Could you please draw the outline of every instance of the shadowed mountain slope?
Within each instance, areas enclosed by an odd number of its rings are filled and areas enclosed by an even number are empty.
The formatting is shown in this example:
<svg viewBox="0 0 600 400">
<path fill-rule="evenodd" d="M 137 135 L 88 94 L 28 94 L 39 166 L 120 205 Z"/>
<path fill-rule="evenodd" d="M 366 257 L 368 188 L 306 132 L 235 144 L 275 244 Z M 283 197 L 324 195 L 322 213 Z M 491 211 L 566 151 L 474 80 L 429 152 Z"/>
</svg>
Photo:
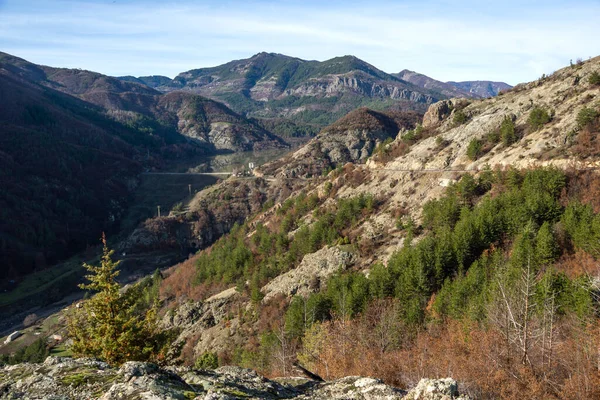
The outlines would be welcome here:
<svg viewBox="0 0 600 400">
<path fill-rule="evenodd" d="M 85 70 L 55 68 L 36 65 L 10 55 L 0 53 L 0 65 L 5 71 L 34 83 L 72 95 L 103 108 L 107 116 L 138 130 L 142 134 L 161 137 L 168 145 L 176 145 L 174 151 L 179 151 L 183 148 L 192 153 L 208 154 L 217 151 L 244 151 L 287 146 L 285 142 L 255 123 L 239 115 L 222 105 L 192 93 L 182 93 L 171 96 L 164 96 L 159 92 L 142 83 L 126 81 Z"/>
</svg>

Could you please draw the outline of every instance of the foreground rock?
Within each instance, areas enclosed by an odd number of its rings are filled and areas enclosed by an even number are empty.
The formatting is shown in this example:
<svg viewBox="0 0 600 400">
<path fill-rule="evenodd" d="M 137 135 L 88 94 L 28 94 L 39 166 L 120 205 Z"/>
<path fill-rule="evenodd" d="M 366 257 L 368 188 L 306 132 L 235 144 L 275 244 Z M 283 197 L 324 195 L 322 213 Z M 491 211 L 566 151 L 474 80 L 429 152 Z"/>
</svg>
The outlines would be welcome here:
<svg viewBox="0 0 600 400">
<path fill-rule="evenodd" d="M 332 247 L 326 247 L 314 253 L 309 254 L 305 256 L 299 266 L 294 269 L 275 278 L 261 289 L 265 295 L 263 302 L 267 302 L 278 295 L 290 296 L 297 295 L 306 297 L 311 293 L 317 291 L 322 283 L 326 282 L 327 278 L 340 270 L 345 270 L 355 262 L 357 258 L 355 254 L 342 250 L 337 246 Z"/>
<path fill-rule="evenodd" d="M 456 382 L 449 378 L 437 380 L 423 380 L 408 394 L 372 378 L 350 377 L 322 383 L 295 378 L 279 380 L 281 383 L 261 377 L 254 371 L 237 367 L 222 367 L 212 371 L 176 367 L 160 368 L 152 363 L 128 362 L 118 369 L 110 367 L 105 363 L 89 359 L 49 358 L 42 364 L 22 364 L 0 368 L 0 399 L 100 399 L 104 400 L 121 399 L 181 400 L 188 399 L 208 400 L 245 399 L 385 399 L 437 400 L 458 398 Z"/>
</svg>

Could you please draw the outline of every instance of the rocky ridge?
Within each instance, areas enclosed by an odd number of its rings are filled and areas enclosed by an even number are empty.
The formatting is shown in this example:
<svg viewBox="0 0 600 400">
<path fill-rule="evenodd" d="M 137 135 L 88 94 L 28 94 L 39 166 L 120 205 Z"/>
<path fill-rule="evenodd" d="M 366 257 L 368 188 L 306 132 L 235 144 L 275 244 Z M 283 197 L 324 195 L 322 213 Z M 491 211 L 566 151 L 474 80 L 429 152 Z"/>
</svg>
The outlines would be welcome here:
<svg viewBox="0 0 600 400">
<path fill-rule="evenodd" d="M 520 85 L 500 96 L 485 100 L 472 101 L 468 103 L 458 99 L 446 100 L 433 104 L 424 116 L 423 125 L 435 131 L 432 135 L 412 146 L 407 154 L 384 165 L 374 162 L 369 165 L 372 170 L 391 169 L 435 170 L 446 169 L 480 170 L 486 164 L 493 166 L 498 165 L 520 167 L 549 164 L 564 166 L 575 159 L 567 152 L 578 130 L 577 113 L 585 107 L 597 108 L 600 92 L 599 86 L 588 84 L 588 77 L 594 72 L 600 70 L 600 57 L 597 57 L 575 68 L 569 67 L 557 71 L 551 76 L 529 83 Z M 467 149 L 471 140 L 476 139 L 485 141 L 488 134 L 498 130 L 503 120 L 508 117 L 513 121 L 517 132 L 517 141 L 509 146 L 497 142 L 484 154 L 474 160 L 470 160 L 467 155 Z M 544 110 L 553 117 L 538 129 L 528 128 L 528 121 L 531 111 L 537 108 Z M 453 117 L 460 111 L 466 118 L 465 123 L 457 123 Z M 448 144 L 442 148 L 436 145 L 437 136 L 445 140 Z"/>
<path fill-rule="evenodd" d="M 406 69 L 392 75 L 402 80 L 406 81 L 423 88 L 437 91 L 450 98 L 455 97 L 475 98 L 480 97 L 477 94 L 466 91 L 452 84 L 439 81 L 414 71 L 406 70 Z"/>
<path fill-rule="evenodd" d="M 324 129 L 306 145 L 294 152 L 282 158 L 260 168 L 255 173 L 286 178 L 305 177 L 320 175 L 323 171 L 337 167 L 349 162 L 358 163 L 364 163 L 378 145 L 382 143 L 387 139 L 394 138 L 400 130 L 405 130 L 414 128 L 420 118 L 416 113 L 383 113 L 365 108 L 361 108 L 352 112 Z"/>
<path fill-rule="evenodd" d="M 5 53 L 0 53 L 0 71 L 4 74 L 37 85 L 59 91 L 78 98 L 101 108 L 107 116 L 137 130 L 142 134 L 161 137 L 167 146 L 176 147 L 180 146 L 199 147 L 207 153 L 224 150 L 235 151 L 244 151 L 286 147 L 286 143 L 257 124 L 234 112 L 222 104 L 192 93 L 176 93 L 165 95 L 143 83 L 127 80 L 122 80 L 90 71 L 75 69 L 56 68 L 34 64 Z"/>
<path fill-rule="evenodd" d="M 250 370 L 237 367 L 221 367 L 215 370 L 198 370 L 182 367 L 171 367 L 161 368 L 153 364 L 137 362 L 127 362 L 119 368 L 114 368 L 105 363 L 91 359 L 49 358 L 42 364 L 22 364 L 0 368 L 0 399 L 52 399 L 149 400 L 183 400 L 188 399 L 207 400 L 260 399 L 353 399 L 359 400 L 392 399 L 422 400 L 467 399 L 458 394 L 456 382 L 451 379 L 423 380 L 412 390 L 407 393 L 384 384 L 379 380 L 371 378 L 349 377 L 327 382 L 316 382 L 305 378 L 267 379 Z"/>
</svg>

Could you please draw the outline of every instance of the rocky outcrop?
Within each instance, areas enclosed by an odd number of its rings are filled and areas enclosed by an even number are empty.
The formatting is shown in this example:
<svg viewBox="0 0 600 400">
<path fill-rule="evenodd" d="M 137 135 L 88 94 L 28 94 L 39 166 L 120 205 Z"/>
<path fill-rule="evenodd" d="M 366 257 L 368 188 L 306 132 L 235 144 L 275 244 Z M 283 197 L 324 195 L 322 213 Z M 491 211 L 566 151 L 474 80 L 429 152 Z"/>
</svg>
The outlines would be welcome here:
<svg viewBox="0 0 600 400">
<path fill-rule="evenodd" d="M 435 379 L 429 379 L 425 378 L 420 381 L 416 387 L 410 390 L 403 400 L 448 400 L 452 399 L 461 400 L 465 400 L 469 397 L 459 395 L 457 382 L 451 378 Z"/>
<path fill-rule="evenodd" d="M 310 80 L 295 88 L 286 90 L 281 97 L 292 96 L 299 96 L 324 97 L 328 95 L 340 95 L 346 92 L 355 93 L 370 98 L 378 98 L 383 99 L 387 98 L 395 100 L 405 100 L 413 103 L 428 104 L 435 102 L 436 97 L 413 90 L 408 89 L 406 84 L 395 80 L 385 81 L 374 81 L 372 76 L 360 72 L 356 73 L 351 72 L 343 75 L 332 75 Z"/>
<path fill-rule="evenodd" d="M 405 392 L 387 385 L 380 380 L 366 377 L 359 377 L 353 376 L 343 378 L 313 386 L 308 392 L 297 397 L 300 399 L 350 399 L 373 400 L 385 399 L 388 400 L 402 399 Z"/>
<path fill-rule="evenodd" d="M 279 176 L 286 178 L 305 177 L 320 175 L 325 169 L 337 167 L 349 162 L 362 163 L 370 156 L 378 145 L 388 139 L 395 138 L 399 131 L 414 128 L 420 118 L 417 113 L 384 113 L 364 108 L 359 108 L 322 130 L 316 138 L 294 153 L 261 167 L 260 173 Z"/>
<path fill-rule="evenodd" d="M 169 360 L 175 361 L 186 344 L 190 345 L 194 354 L 199 355 L 207 351 L 216 352 L 223 351 L 234 345 L 242 345 L 245 340 L 241 331 L 241 322 L 237 314 L 233 316 L 232 309 L 233 305 L 238 304 L 239 294 L 234 286 L 201 302 L 190 301 L 180 305 L 175 313 L 167 313 L 161 322 L 162 328 L 179 330 L 179 334 L 170 347 L 170 352 L 167 356 Z"/>
<path fill-rule="evenodd" d="M 105 363 L 91 359 L 49 358 L 43 364 L 21 364 L 0 368 L 0 399 L 41 399 L 88 400 L 92 399 L 109 400 L 136 400 L 140 399 L 173 400 L 294 399 L 332 399 L 359 400 L 398 399 L 423 400 L 466 399 L 457 395 L 455 381 L 451 379 L 425 380 L 405 397 L 405 392 L 387 385 L 376 379 L 356 377 L 349 377 L 327 382 L 308 381 L 304 379 L 284 379 L 279 382 L 267 379 L 250 370 L 237 367 L 221 367 L 215 370 L 198 370 L 182 367 L 171 367 L 161 368 L 153 364 L 138 362 L 127 362 L 119 368 L 114 368 Z"/>
<path fill-rule="evenodd" d="M 356 260 L 357 256 L 354 254 L 343 250 L 337 247 L 324 248 L 314 253 L 308 254 L 303 258 L 299 266 L 294 269 L 275 278 L 262 288 L 261 290 L 265 295 L 262 302 L 266 302 L 278 295 L 291 296 L 295 295 L 306 296 L 312 292 L 317 291 L 327 278 L 340 270 L 344 270 L 351 266 Z"/>
<path fill-rule="evenodd" d="M 453 109 L 456 102 L 455 98 L 448 100 L 443 100 L 438 102 L 431 105 L 426 112 L 423 117 L 423 121 L 422 125 L 425 128 L 437 125 L 442 121 L 449 116 Z"/>
</svg>

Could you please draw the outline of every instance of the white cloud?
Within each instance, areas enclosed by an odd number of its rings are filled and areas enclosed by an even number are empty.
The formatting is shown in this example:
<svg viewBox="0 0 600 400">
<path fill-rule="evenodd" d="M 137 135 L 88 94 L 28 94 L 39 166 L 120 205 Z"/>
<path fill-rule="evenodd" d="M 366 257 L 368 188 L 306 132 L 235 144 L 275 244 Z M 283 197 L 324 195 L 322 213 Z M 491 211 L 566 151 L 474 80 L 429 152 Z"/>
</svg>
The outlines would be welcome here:
<svg viewBox="0 0 600 400">
<path fill-rule="evenodd" d="M 262 51 L 272 51 L 302 58 L 324 60 L 338 55 L 353 54 L 388 72 L 397 72 L 405 68 L 412 69 L 442 80 L 461 80 L 484 79 L 503 80 L 513 83 L 533 79 L 567 64 L 571 58 L 594 56 L 600 53 L 600 28 L 593 18 L 600 14 L 600 6 L 591 5 L 565 11 L 552 8 L 537 11 L 535 19 L 528 14 L 512 15 L 505 13 L 494 16 L 467 10 L 461 14 L 441 2 L 438 8 L 432 3 L 417 7 L 371 4 L 368 8 L 350 3 L 340 8 L 307 6 L 254 4 L 237 3 L 233 6 L 140 4 L 59 2 L 54 7 L 18 9 L 7 7 L 0 17 L 0 48 L 35 62 L 59 66 L 77 66 L 113 75 L 132 75 L 162 74 L 171 76 L 188 69 L 214 65 Z"/>
</svg>

